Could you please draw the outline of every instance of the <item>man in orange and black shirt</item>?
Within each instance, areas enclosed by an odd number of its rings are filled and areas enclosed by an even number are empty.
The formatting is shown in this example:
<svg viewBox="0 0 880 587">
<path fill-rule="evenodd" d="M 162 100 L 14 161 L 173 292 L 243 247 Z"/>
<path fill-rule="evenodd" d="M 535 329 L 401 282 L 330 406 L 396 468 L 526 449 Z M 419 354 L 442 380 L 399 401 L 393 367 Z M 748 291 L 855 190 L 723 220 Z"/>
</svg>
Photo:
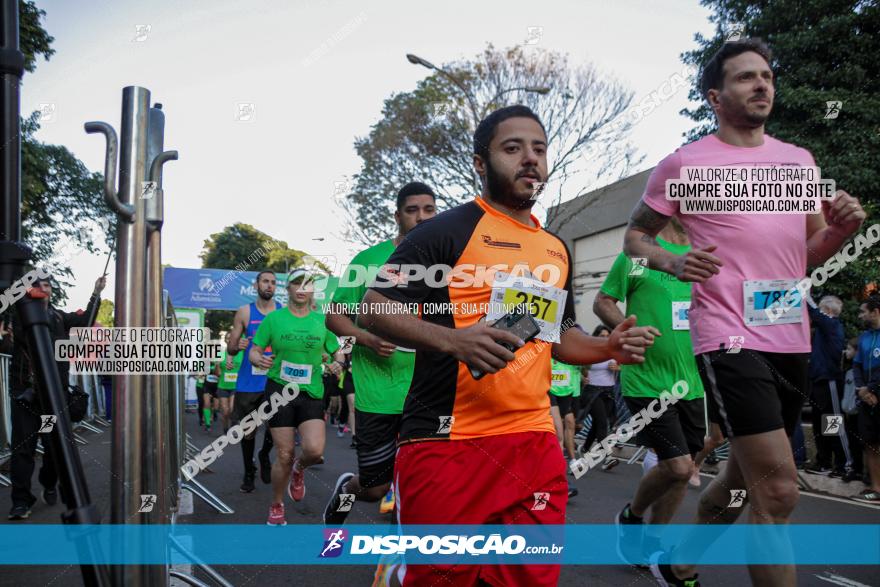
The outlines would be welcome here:
<svg viewBox="0 0 880 587">
<path fill-rule="evenodd" d="M 640 362 L 656 331 L 649 327 L 635 328 L 635 317 L 630 317 L 607 338 L 592 338 L 574 326 L 571 256 L 561 239 L 543 230 L 530 210 L 547 176 L 546 133 L 537 115 L 522 105 L 496 110 L 480 123 L 474 135 L 474 167 L 483 179 L 482 195 L 420 224 L 404 238 L 363 300 L 362 325 L 399 345 L 417 349 L 414 379 L 404 405 L 395 473 L 399 521 L 403 524 L 563 524 L 567 489 L 565 465 L 550 415 L 551 353 L 569 364 L 590 364 L 612 358 L 622 363 Z M 429 565 L 409 566 L 397 574 L 404 585 L 444 584 L 556 585 L 559 565 Z M 526 303 L 542 330 L 535 339 L 525 344 L 513 334 L 489 327 L 490 321 L 504 313 L 499 306 Z M 421 317 L 403 312 L 417 303 Z M 477 381 L 470 373 L 471 367 L 487 374 Z M 538 493 L 547 503 L 535 508 Z M 514 345 L 516 353 L 508 351 L 500 342 Z"/>
</svg>

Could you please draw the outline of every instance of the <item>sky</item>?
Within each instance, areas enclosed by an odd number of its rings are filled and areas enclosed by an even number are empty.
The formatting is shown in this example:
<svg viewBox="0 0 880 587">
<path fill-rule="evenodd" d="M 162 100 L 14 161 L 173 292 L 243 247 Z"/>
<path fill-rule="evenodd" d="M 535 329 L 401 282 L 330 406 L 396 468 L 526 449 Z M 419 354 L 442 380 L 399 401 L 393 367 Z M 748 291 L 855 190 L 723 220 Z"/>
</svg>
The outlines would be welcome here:
<svg viewBox="0 0 880 587">
<path fill-rule="evenodd" d="M 358 172 L 361 163 L 352 146 L 379 120 L 383 101 L 395 93 L 411 91 L 430 71 L 407 62 L 405 53 L 414 53 L 436 64 L 477 55 L 490 43 L 499 48 L 532 42 L 526 49 L 542 48 L 567 53 L 572 65 L 591 63 L 634 91 L 634 105 L 683 69 L 679 54 L 695 47 L 695 33 L 712 34 L 709 12 L 695 0 L 652 1 L 492 2 L 448 0 L 440 3 L 277 0 L 81 1 L 36 1 L 47 14 L 42 25 L 55 38 L 51 61 L 38 60 L 36 73 L 24 76 L 21 111 L 26 114 L 51 104 L 37 139 L 69 148 L 92 171 L 104 171 L 104 139 L 83 131 L 86 121 L 106 121 L 120 131 L 122 87 L 134 84 L 151 90 L 151 102 L 162 102 L 166 118 L 165 148 L 179 150 L 179 160 L 164 166 L 165 220 L 163 231 L 163 262 L 178 267 L 201 267 L 199 256 L 207 236 L 237 222 L 247 223 L 297 249 L 319 256 L 333 255 L 343 265 L 362 247 L 344 239 L 344 216 L 332 197 L 337 183 Z M 678 112 L 688 105 L 687 88 L 681 87 L 666 101 L 639 121 L 631 137 L 645 159 L 638 171 L 652 166 L 683 142 L 683 133 L 694 125 Z M 68 292 L 67 310 L 84 306 L 106 257 L 77 252 L 70 261 L 78 284 Z M 239 120 L 241 104 L 253 104 L 251 120 Z M 113 292 L 112 264 L 107 291 Z"/>
</svg>

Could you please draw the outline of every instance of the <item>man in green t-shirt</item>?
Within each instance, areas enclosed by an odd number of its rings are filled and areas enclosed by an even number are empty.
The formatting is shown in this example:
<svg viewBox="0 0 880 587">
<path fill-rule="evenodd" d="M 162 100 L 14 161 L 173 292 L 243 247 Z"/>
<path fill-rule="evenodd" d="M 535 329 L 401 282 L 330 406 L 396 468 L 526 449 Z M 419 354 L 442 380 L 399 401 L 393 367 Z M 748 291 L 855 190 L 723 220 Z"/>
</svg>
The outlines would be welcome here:
<svg viewBox="0 0 880 587">
<path fill-rule="evenodd" d="M 574 399 L 580 392 L 581 375 L 580 366 L 570 365 L 552 358 L 551 363 L 551 387 L 549 391 L 551 402 L 551 411 L 557 431 L 557 435 L 560 439 L 560 443 L 568 453 L 569 459 L 575 459 L 574 440 L 575 417 L 574 410 Z"/>
<path fill-rule="evenodd" d="M 659 533 L 644 535 L 643 517 L 651 507 L 651 525 L 669 524 L 681 502 L 694 469 L 694 457 L 703 449 L 705 430 L 704 394 L 692 347 L 688 319 L 692 285 L 663 272 L 653 270 L 621 253 L 616 259 L 595 300 L 593 310 L 604 323 L 613 328 L 625 319 L 617 304 L 619 300 L 626 303 L 626 315 L 636 314 L 639 324 L 653 324 L 662 333 L 646 351 L 644 364 L 621 366 L 621 389 L 624 399 L 632 414 L 642 411 L 680 380 L 686 382 L 688 393 L 656 417 L 649 409 L 647 423 L 638 436 L 639 442 L 655 451 L 660 462 L 641 479 L 634 497 L 614 519 L 618 529 L 619 552 L 626 561 L 634 561 L 659 549 Z M 658 245 L 675 254 L 684 254 L 691 248 L 681 224 L 673 220 L 657 237 Z"/>
<path fill-rule="evenodd" d="M 395 218 L 398 228 L 398 236 L 369 248 L 356 255 L 338 283 L 327 320 L 328 327 L 338 335 L 355 337 L 355 345 L 351 352 L 355 416 L 353 430 L 356 434 L 358 474 L 346 472 L 339 477 L 324 512 L 324 523 L 338 525 L 343 523 L 351 508 L 340 508 L 342 494 L 353 494 L 356 500 L 376 502 L 388 493 L 393 476 L 397 439 L 404 400 L 411 384 L 415 361 L 415 351 L 403 349 L 357 326 L 358 307 L 373 279 L 408 232 L 419 223 L 436 215 L 435 195 L 431 187 L 419 182 L 411 182 L 398 191 Z"/>
<path fill-rule="evenodd" d="M 336 336 L 326 328 L 324 314 L 313 310 L 313 285 L 305 269 L 294 269 L 288 276 L 287 290 L 289 297 L 288 306 L 271 312 L 263 320 L 254 336 L 248 358 L 253 366 L 267 370 L 266 397 L 282 392 L 287 384 L 296 384 L 299 393 L 292 401 L 280 407 L 268 423 L 278 457 L 272 467 L 273 498 L 267 523 L 271 525 L 286 525 L 283 501 L 284 486 L 293 501 L 301 501 L 305 495 L 304 472 L 309 466 L 323 462 L 325 439 L 325 427 L 323 419 L 323 396 L 322 365 L 324 352 L 336 360 L 328 368 L 336 375 L 341 374 L 342 358 Z M 301 455 L 295 459 L 294 435 L 298 430 L 301 441 Z M 266 347 L 271 347 L 271 355 L 264 354 Z"/>
<path fill-rule="evenodd" d="M 554 357 L 551 361 L 551 387 L 549 391 L 549 395 L 551 402 L 551 414 L 560 444 L 568 454 L 569 461 L 575 459 L 574 441 L 575 423 L 574 405 L 575 397 L 580 395 L 581 372 L 580 367 L 557 361 Z M 578 495 L 578 490 L 569 482 L 568 493 L 569 498 Z"/>
</svg>

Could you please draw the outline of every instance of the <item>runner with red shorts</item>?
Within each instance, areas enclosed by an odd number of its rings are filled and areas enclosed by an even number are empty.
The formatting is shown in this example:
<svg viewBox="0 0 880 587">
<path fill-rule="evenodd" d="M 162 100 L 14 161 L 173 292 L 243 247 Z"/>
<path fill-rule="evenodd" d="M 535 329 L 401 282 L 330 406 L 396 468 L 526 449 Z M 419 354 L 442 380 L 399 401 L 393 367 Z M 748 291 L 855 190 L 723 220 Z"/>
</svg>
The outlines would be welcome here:
<svg viewBox="0 0 880 587">
<path fill-rule="evenodd" d="M 404 404 L 395 473 L 399 521 L 403 524 L 564 524 L 567 495 L 566 468 L 550 415 L 551 353 L 563 362 L 580 365 L 614 358 L 623 363 L 640 362 L 656 331 L 649 327 L 635 328 L 632 316 L 605 339 L 590 337 L 575 327 L 570 255 L 561 239 L 545 231 L 530 211 L 540 187 L 547 177 L 546 133 L 537 115 L 522 105 L 497 110 L 481 122 L 474 135 L 474 167 L 484 181 L 482 195 L 416 226 L 401 242 L 363 300 L 361 322 L 365 328 L 394 343 L 417 350 L 413 381 Z M 403 565 L 393 576 L 404 585 L 474 585 L 481 581 L 493 585 L 556 585 L 560 565 L 468 565 Z M 525 296 L 541 332 L 526 344 L 510 333 L 489 327 L 489 321 L 507 312 L 492 312 L 503 304 L 519 304 Z M 444 280 L 435 268 L 456 267 Z M 486 375 L 476 380 L 469 369 L 478 369 Z M 536 493 L 545 498 L 541 508 L 536 508 Z M 417 305 L 421 315 L 406 313 Z M 506 343 L 516 348 L 514 353 L 498 343 Z M 418 267 L 429 269 L 419 276 Z"/>
</svg>

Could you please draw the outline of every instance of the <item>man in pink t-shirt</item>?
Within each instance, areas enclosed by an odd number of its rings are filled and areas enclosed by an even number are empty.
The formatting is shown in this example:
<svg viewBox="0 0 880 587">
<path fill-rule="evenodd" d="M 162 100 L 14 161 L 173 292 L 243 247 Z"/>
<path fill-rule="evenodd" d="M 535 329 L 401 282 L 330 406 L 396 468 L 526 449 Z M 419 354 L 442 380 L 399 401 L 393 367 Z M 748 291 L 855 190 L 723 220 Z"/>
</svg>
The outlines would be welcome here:
<svg viewBox="0 0 880 587">
<path fill-rule="evenodd" d="M 798 498 L 797 475 L 788 437 L 794 430 L 803 401 L 808 398 L 807 364 L 810 348 L 809 321 L 798 296 L 788 296 L 804 277 L 808 266 L 819 265 L 836 253 L 860 226 L 866 215 L 856 199 L 841 191 L 821 202 L 821 213 L 684 213 L 682 200 L 667 191 L 667 180 L 684 180 L 683 167 L 760 168 L 784 166 L 788 169 L 816 166 L 809 151 L 777 140 L 764 134 L 764 124 L 771 112 L 775 90 L 768 47 L 754 39 L 724 44 L 703 69 L 700 89 L 717 117 L 718 132 L 682 147 L 661 161 L 651 175 L 644 196 L 633 212 L 625 235 L 624 250 L 629 257 L 647 259 L 648 266 L 694 284 L 689 319 L 698 367 L 705 386 L 710 417 L 731 441 L 731 455 L 725 469 L 702 494 L 696 524 L 734 522 L 744 507 L 730 507 L 734 493 L 750 502 L 750 524 L 786 524 Z M 661 554 L 651 569 L 661 585 L 696 585 L 695 565 L 678 563 L 673 553 L 671 561 Z M 687 231 L 693 249 L 684 255 L 675 255 L 658 246 L 655 237 L 674 215 Z M 795 585 L 794 566 L 758 565 L 748 568 L 754 584 Z M 768 300 L 795 299 L 782 312 L 768 312 Z M 687 552 L 687 539 L 677 550 Z"/>
</svg>

